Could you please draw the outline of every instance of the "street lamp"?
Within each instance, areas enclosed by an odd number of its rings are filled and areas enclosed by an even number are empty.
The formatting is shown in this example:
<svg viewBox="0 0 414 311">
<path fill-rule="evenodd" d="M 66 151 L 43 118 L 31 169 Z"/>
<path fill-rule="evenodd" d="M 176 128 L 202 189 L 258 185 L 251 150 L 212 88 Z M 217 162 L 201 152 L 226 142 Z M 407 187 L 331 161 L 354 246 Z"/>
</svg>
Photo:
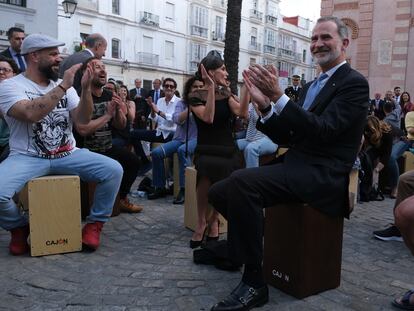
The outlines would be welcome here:
<svg viewBox="0 0 414 311">
<path fill-rule="evenodd" d="M 126 58 L 122 63 L 122 69 L 121 71 L 123 74 L 124 70 L 128 70 L 130 66 L 130 64 L 128 60 Z"/>
<path fill-rule="evenodd" d="M 77 5 L 77 1 L 75 0 L 66 0 L 62 1 L 62 6 L 64 11 L 66 15 L 58 15 L 58 16 L 67 18 L 71 18 L 72 16 L 75 12 Z"/>
</svg>

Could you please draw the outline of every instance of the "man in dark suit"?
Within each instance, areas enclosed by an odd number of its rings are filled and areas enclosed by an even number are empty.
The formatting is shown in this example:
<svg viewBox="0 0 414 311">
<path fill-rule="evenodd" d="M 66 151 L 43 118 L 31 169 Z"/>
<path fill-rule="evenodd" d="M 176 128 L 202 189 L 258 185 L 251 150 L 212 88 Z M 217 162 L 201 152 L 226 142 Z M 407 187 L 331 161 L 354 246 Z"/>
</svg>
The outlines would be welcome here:
<svg viewBox="0 0 414 311">
<path fill-rule="evenodd" d="M 374 98 L 370 102 L 369 112 L 372 114 L 372 113 L 376 116 L 381 120 L 385 117 L 385 113 L 383 111 L 384 102 L 381 98 L 381 94 L 379 93 L 375 93 Z"/>
<path fill-rule="evenodd" d="M 156 104 L 159 99 L 165 96 L 163 90 L 161 90 L 161 80 L 159 79 L 155 79 L 153 82 L 153 90 L 150 91 L 148 95 L 149 96 L 151 97 L 153 102 Z"/>
<path fill-rule="evenodd" d="M 302 90 L 302 89 L 300 86 L 300 76 L 298 75 L 293 75 L 292 78 L 292 85 L 285 89 L 285 94 L 294 102 L 298 102 L 300 98 L 301 97 L 299 97 Z"/>
<path fill-rule="evenodd" d="M 141 87 L 142 82 L 140 78 L 135 78 L 135 88 L 131 89 L 129 92 L 130 99 L 134 101 L 136 106 L 135 123 L 133 128 L 142 129 L 146 129 L 146 123 L 148 116 L 151 111 L 150 107 L 146 101 L 148 94 L 147 90 Z"/>
<path fill-rule="evenodd" d="M 345 51 L 349 43 L 347 27 L 341 20 L 335 17 L 323 17 L 318 20 L 313 30 L 310 49 L 313 57 L 322 70 L 321 75 L 314 81 L 304 86 L 303 95 L 297 105 L 280 90 L 276 69 L 272 66 L 269 71 L 259 65 L 252 66 L 243 72 L 244 79 L 253 101 L 257 104 L 262 114 L 261 120 L 257 122 L 257 128 L 278 144 L 288 144 L 289 150 L 273 165 L 236 171 L 228 178 L 214 184 L 209 190 L 209 201 L 228 221 L 228 242 L 230 258 L 236 263 L 245 265 L 242 280 L 233 292 L 211 309 L 215 311 L 246 310 L 264 304 L 268 301 L 268 290 L 262 272 L 263 246 L 263 208 L 274 207 L 276 203 L 303 202 L 320 211 L 334 217 L 349 216 L 349 200 L 348 193 L 349 175 L 357 155 L 367 114 L 369 102 L 369 86 L 365 78 L 346 63 Z"/>
<path fill-rule="evenodd" d="M 25 34 L 23 29 L 16 27 L 11 27 L 7 32 L 7 34 L 10 45 L 7 49 L 1 52 L 0 51 L 0 55 L 2 55 L 6 57 L 14 60 L 18 66 L 20 71 L 23 72 L 26 70 L 26 63 L 23 56 L 20 54 L 21 50 L 21 46 L 23 41 L 25 37 Z"/>
<path fill-rule="evenodd" d="M 91 34 L 86 38 L 85 43 L 86 48 L 69 56 L 61 62 L 59 69 L 59 77 L 61 78 L 66 70 L 76 64 L 82 63 L 90 58 L 95 57 L 100 59 L 105 56 L 105 52 L 107 47 L 107 42 L 105 38 L 101 35 L 97 33 L 93 33 L 95 34 Z M 80 72 L 75 78 L 74 87 L 77 91 L 79 95 L 80 92 Z"/>
</svg>

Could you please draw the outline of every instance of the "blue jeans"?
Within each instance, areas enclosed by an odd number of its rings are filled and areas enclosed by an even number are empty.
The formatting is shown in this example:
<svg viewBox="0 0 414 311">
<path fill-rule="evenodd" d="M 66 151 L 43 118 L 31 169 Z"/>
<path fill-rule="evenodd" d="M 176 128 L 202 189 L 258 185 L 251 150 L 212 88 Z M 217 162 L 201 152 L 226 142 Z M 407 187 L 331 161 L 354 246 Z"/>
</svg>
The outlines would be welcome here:
<svg viewBox="0 0 414 311">
<path fill-rule="evenodd" d="M 392 146 L 392 149 L 388 164 L 389 180 L 389 184 L 392 189 L 396 187 L 397 186 L 400 173 L 399 172 L 399 167 L 397 162 L 398 158 L 402 156 L 403 155 L 405 151 L 409 150 L 413 142 L 411 141 L 404 141 L 400 140 Z"/>
<path fill-rule="evenodd" d="M 262 155 L 270 154 L 276 151 L 278 147 L 278 145 L 274 143 L 266 136 L 265 137 L 251 142 L 244 139 L 238 139 L 237 142 L 238 148 L 242 151 L 244 151 L 244 157 L 246 164 L 246 168 L 257 167 L 259 166 L 259 156 Z"/>
<path fill-rule="evenodd" d="M 27 182 L 34 178 L 49 175 L 78 175 L 83 180 L 89 182 L 89 181 L 98 182 L 96 189 L 93 203 L 90 214 L 87 218 L 88 223 L 97 221 L 106 222 L 110 217 L 116 196 L 118 192 L 123 174 L 123 170 L 120 164 L 116 161 L 105 156 L 91 152 L 87 149 L 79 149 L 67 156 L 56 159 L 46 159 L 19 154 L 11 155 L 0 164 L 0 226 L 6 230 L 9 230 L 26 225 L 28 221 L 21 213 L 12 199 L 15 193 L 19 192 Z"/>
<path fill-rule="evenodd" d="M 185 143 L 178 140 L 172 140 L 156 148 L 151 152 L 152 162 L 153 186 L 159 188 L 165 187 L 165 181 L 166 183 L 165 174 L 164 159 L 170 156 L 176 152 L 178 153 L 179 167 L 179 179 L 180 187 L 184 189 L 185 183 L 184 175 L 185 169 L 191 162 L 191 157 L 194 153 L 197 142 L 196 138 L 192 140 L 188 141 L 188 158 L 185 157 Z"/>
</svg>

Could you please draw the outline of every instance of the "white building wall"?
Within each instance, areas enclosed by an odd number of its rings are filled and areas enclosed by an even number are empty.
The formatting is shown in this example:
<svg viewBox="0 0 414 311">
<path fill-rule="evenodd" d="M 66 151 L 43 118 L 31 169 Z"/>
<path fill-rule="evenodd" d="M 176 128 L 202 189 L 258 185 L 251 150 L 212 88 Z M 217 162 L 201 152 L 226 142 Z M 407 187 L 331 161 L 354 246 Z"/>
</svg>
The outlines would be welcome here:
<svg viewBox="0 0 414 311">
<path fill-rule="evenodd" d="M 26 7 L 20 7 L 18 6 L 0 3 L 0 50 L 6 48 L 9 44 L 7 39 L 6 32 L 9 28 L 15 26 L 24 28 L 26 34 L 37 33 L 43 33 L 57 38 L 57 26 L 58 22 L 57 9 L 57 4 L 56 0 L 47 0 L 41 1 L 31 0 L 27 0 Z"/>
</svg>

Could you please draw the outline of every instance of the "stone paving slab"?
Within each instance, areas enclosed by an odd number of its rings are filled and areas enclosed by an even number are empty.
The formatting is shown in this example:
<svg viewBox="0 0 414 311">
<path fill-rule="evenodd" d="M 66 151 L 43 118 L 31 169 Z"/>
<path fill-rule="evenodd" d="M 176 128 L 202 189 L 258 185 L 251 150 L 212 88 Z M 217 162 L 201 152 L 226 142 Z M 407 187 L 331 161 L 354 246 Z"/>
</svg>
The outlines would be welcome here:
<svg viewBox="0 0 414 311">
<path fill-rule="evenodd" d="M 239 282 L 242 273 L 220 271 L 210 266 L 195 265 L 192 261 L 192 251 L 188 246 L 192 233 L 183 226 L 183 205 L 171 205 L 172 197 L 157 200 L 132 199 L 146 208 L 139 214 L 122 214 L 105 225 L 102 237 L 102 246 L 94 253 L 83 252 L 39 257 L 14 257 L 8 254 L 9 232 L 0 231 L 0 310 L 47 310 L 84 311 L 88 310 L 141 311 L 197 311 L 209 310 L 214 303 L 229 293 Z M 393 310 L 390 304 L 392 299 L 414 286 L 413 268 L 413 258 L 402 242 L 380 242 L 372 237 L 372 231 L 384 227 L 392 221 L 393 200 L 387 199 L 382 202 L 371 202 L 358 205 L 349 220 L 345 220 L 341 287 L 301 300 L 292 297 L 274 288 L 270 288 L 270 302 L 262 308 L 254 309 L 263 311 L 278 310 L 286 311 L 291 310 L 353 310 L 364 311 Z"/>
</svg>

